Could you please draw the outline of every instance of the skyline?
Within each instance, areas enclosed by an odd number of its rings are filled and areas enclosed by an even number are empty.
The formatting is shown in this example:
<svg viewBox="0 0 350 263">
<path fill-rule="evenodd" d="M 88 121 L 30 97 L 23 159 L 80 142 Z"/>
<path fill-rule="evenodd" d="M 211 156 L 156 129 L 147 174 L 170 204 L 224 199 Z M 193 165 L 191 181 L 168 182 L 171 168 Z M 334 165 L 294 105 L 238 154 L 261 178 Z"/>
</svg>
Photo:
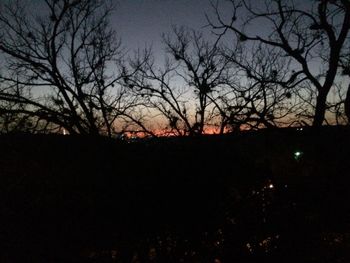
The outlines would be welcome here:
<svg viewBox="0 0 350 263">
<path fill-rule="evenodd" d="M 256 127 L 272 127 L 312 121 L 319 125 L 328 120 L 328 113 L 333 114 L 335 123 L 346 123 L 350 115 L 350 110 L 346 110 L 345 87 L 340 81 L 348 82 L 348 76 L 338 74 L 342 70 L 347 73 L 346 59 L 349 25 L 346 21 L 348 11 L 332 2 L 315 5 L 301 5 L 298 10 L 291 2 L 267 1 L 247 5 L 235 0 L 219 2 L 226 5 L 215 6 L 210 0 L 149 1 L 57 0 L 11 2 L 4 0 L 0 14 L 1 30 L 0 49 L 5 58 L 0 77 L 4 111 L 14 116 L 38 123 L 45 129 L 47 123 L 59 128 L 63 127 L 73 133 L 97 133 L 108 131 L 109 135 L 132 129 L 147 131 L 152 134 L 148 124 L 161 118 L 165 126 L 181 134 L 203 133 L 207 126 L 219 126 L 222 133 L 226 128 L 237 129 L 246 124 Z M 343 33 L 339 34 L 341 25 L 335 23 L 331 38 L 321 16 L 326 16 L 326 23 L 344 20 Z M 335 90 L 339 95 L 334 101 L 326 100 L 333 95 Z M 211 31 L 224 35 L 221 39 Z M 289 14 L 288 19 L 284 19 L 285 14 Z"/>
</svg>

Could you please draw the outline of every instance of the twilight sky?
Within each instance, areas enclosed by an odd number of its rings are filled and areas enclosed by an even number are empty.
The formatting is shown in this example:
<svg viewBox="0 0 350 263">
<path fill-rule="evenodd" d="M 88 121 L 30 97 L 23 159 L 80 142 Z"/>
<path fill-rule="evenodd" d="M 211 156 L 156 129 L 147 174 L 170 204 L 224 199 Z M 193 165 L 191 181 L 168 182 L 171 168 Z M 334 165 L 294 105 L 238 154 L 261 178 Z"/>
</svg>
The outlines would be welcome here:
<svg viewBox="0 0 350 263">
<path fill-rule="evenodd" d="M 212 8 L 210 5 L 210 0 L 119 0 L 115 14 L 111 22 L 118 32 L 127 48 L 133 49 L 138 47 L 143 48 L 145 44 L 153 46 L 154 50 L 158 50 L 162 47 L 160 42 L 161 40 L 161 34 L 170 31 L 172 25 L 183 25 L 198 30 L 209 30 L 209 28 L 202 28 L 207 24 L 205 16 L 205 13 L 212 13 Z"/>
</svg>

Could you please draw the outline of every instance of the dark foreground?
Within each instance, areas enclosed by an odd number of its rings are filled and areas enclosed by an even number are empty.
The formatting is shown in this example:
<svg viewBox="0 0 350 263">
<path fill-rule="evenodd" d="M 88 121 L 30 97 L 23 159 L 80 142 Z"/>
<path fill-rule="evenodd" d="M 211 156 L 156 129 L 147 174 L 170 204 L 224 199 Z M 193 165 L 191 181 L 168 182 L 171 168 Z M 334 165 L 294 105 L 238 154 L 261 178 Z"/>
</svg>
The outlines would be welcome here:
<svg viewBox="0 0 350 263">
<path fill-rule="evenodd" d="M 118 142 L 108 140 L 66 136 L 2 135 L 0 142 L 0 262 L 224 262 L 350 262 L 350 130 L 343 127 L 328 127 L 321 130 L 280 130 L 238 134 L 218 137 L 158 139 L 135 142 Z"/>
</svg>

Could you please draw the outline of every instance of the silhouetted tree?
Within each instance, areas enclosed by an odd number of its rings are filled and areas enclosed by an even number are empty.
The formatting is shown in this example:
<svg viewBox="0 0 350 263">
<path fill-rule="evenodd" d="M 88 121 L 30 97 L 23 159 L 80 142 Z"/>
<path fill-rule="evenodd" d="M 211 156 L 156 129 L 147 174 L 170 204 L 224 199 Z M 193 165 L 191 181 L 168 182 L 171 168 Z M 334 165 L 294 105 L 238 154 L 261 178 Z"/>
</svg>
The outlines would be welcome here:
<svg viewBox="0 0 350 263">
<path fill-rule="evenodd" d="M 348 77 L 348 81 L 349 81 L 350 73 L 350 44 L 349 44 L 346 51 L 343 54 L 340 61 L 340 65 L 342 69 L 342 73 L 343 75 Z M 350 84 L 349 82 L 348 86 L 344 101 L 344 111 L 347 118 L 347 121 L 349 125 L 350 123 Z"/>
<path fill-rule="evenodd" d="M 131 122 L 136 125 L 142 124 L 142 117 L 134 110 L 138 105 L 137 98 L 133 97 L 119 82 L 121 78 L 123 53 L 120 40 L 117 39 L 115 31 L 109 26 L 109 18 L 114 9 L 111 1 L 89 0 L 43 0 L 40 6 L 26 6 L 23 1 L 8 1 L 1 4 L 0 23 L 0 51 L 5 58 L 4 68 L 0 75 L 2 82 L 0 90 L 0 99 L 3 112 L 23 115 L 36 120 L 38 127 L 47 127 L 58 130 L 64 127 L 69 133 L 90 134 L 105 134 L 109 136 L 118 131 L 120 125 Z M 43 8 L 42 12 L 32 16 L 32 8 Z M 8 107 L 8 103 L 18 105 L 15 107 Z"/>
<path fill-rule="evenodd" d="M 300 93 L 304 92 L 303 87 L 312 87 L 313 95 L 317 92 L 316 98 L 310 97 L 314 106 L 313 126 L 322 126 L 327 108 L 327 97 L 336 80 L 338 73 L 340 56 L 348 40 L 350 24 L 350 3 L 346 0 L 326 0 L 303 2 L 278 0 L 274 1 L 267 0 L 263 2 L 259 2 L 247 0 L 230 0 L 233 12 L 231 20 L 227 20 L 222 16 L 218 3 L 213 5 L 215 11 L 216 19 L 209 19 L 209 23 L 218 33 L 221 37 L 229 32 L 233 33 L 241 42 L 250 43 L 258 42 L 267 47 L 273 47 L 280 50 L 284 56 L 291 58 L 293 62 L 290 66 L 290 72 L 294 72 L 291 76 L 302 79 L 308 83 L 300 83 Z M 284 87 L 288 89 L 288 82 Z M 305 96 L 307 93 L 300 96 Z"/>
<path fill-rule="evenodd" d="M 212 126 L 222 126 L 225 122 L 226 116 L 220 107 L 223 101 L 229 97 L 233 90 L 231 86 L 234 82 L 235 75 L 232 71 L 229 59 L 225 58 L 216 44 L 207 42 L 201 33 L 181 27 L 173 27 L 173 34 L 167 34 L 163 35 L 164 42 L 168 55 L 163 67 L 159 67 L 156 63 L 151 51 L 147 49 L 142 55 L 138 54 L 132 62 L 133 68 L 133 72 L 137 72 L 132 77 L 126 74 L 125 79 L 125 84 L 139 96 L 142 96 L 145 100 L 147 105 L 167 120 L 168 124 L 168 129 L 173 133 L 180 135 L 188 135 L 203 134 L 206 128 Z"/>
<path fill-rule="evenodd" d="M 28 121 L 29 116 L 18 113 L 16 112 L 21 112 L 25 111 L 26 105 L 23 105 L 23 104 L 10 101 L 2 101 L 0 105 L 1 105 L 0 110 L 0 133 L 7 133 L 21 131 L 25 130 L 31 126 Z M 22 92 L 18 88 L 17 92 L 18 94 Z M 0 81 L 0 88 L 1 86 L 2 85 Z"/>
<path fill-rule="evenodd" d="M 236 93 L 241 95 L 235 97 L 243 102 L 230 108 L 241 108 L 240 114 L 235 114 L 231 115 L 231 121 L 237 124 L 253 128 L 259 128 L 263 127 L 268 128 L 286 126 L 292 125 L 300 119 L 301 110 L 303 103 L 296 94 L 295 87 L 299 85 L 302 80 L 296 77 L 296 72 L 289 73 L 290 59 L 281 56 L 281 52 L 275 48 L 266 47 L 260 44 L 249 47 L 241 47 L 238 53 L 236 48 L 234 52 L 229 49 L 225 50 L 226 55 L 237 69 L 237 74 L 241 80 L 240 84 L 234 87 Z M 241 44 L 237 43 L 238 47 Z"/>
<path fill-rule="evenodd" d="M 145 105 L 167 120 L 167 130 L 178 135 L 189 135 L 202 134 L 213 128 L 219 133 L 230 131 L 265 127 L 269 128 L 290 125 L 299 117 L 302 102 L 298 98 L 294 88 L 303 81 L 296 72 L 289 73 L 290 59 L 281 57 L 281 53 L 275 48 L 267 48 L 260 45 L 249 48 L 242 46 L 240 42 L 236 43 L 234 49 L 228 49 L 216 43 L 211 43 L 205 40 L 203 34 L 183 27 L 173 27 L 173 34 L 162 35 L 168 55 L 163 67 L 156 63 L 151 50 L 146 50 L 138 53 L 131 63 L 132 69 L 125 73 L 124 81 L 126 86 L 134 92 L 135 96 L 142 96 Z"/>
</svg>

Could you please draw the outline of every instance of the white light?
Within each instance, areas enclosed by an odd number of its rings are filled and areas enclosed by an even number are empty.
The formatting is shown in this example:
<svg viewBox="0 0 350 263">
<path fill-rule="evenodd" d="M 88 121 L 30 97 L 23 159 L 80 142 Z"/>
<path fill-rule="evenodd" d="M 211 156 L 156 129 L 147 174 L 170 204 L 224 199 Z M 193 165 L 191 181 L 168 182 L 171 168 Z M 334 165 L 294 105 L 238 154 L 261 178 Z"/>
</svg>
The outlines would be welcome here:
<svg viewBox="0 0 350 263">
<path fill-rule="evenodd" d="M 269 187 L 271 189 L 275 188 L 274 187 L 274 185 L 273 184 L 269 184 L 268 188 Z"/>
<path fill-rule="evenodd" d="M 297 160 L 298 160 L 302 157 L 303 153 L 304 152 L 299 151 L 295 151 L 297 152 L 294 152 L 294 159 Z"/>
</svg>

